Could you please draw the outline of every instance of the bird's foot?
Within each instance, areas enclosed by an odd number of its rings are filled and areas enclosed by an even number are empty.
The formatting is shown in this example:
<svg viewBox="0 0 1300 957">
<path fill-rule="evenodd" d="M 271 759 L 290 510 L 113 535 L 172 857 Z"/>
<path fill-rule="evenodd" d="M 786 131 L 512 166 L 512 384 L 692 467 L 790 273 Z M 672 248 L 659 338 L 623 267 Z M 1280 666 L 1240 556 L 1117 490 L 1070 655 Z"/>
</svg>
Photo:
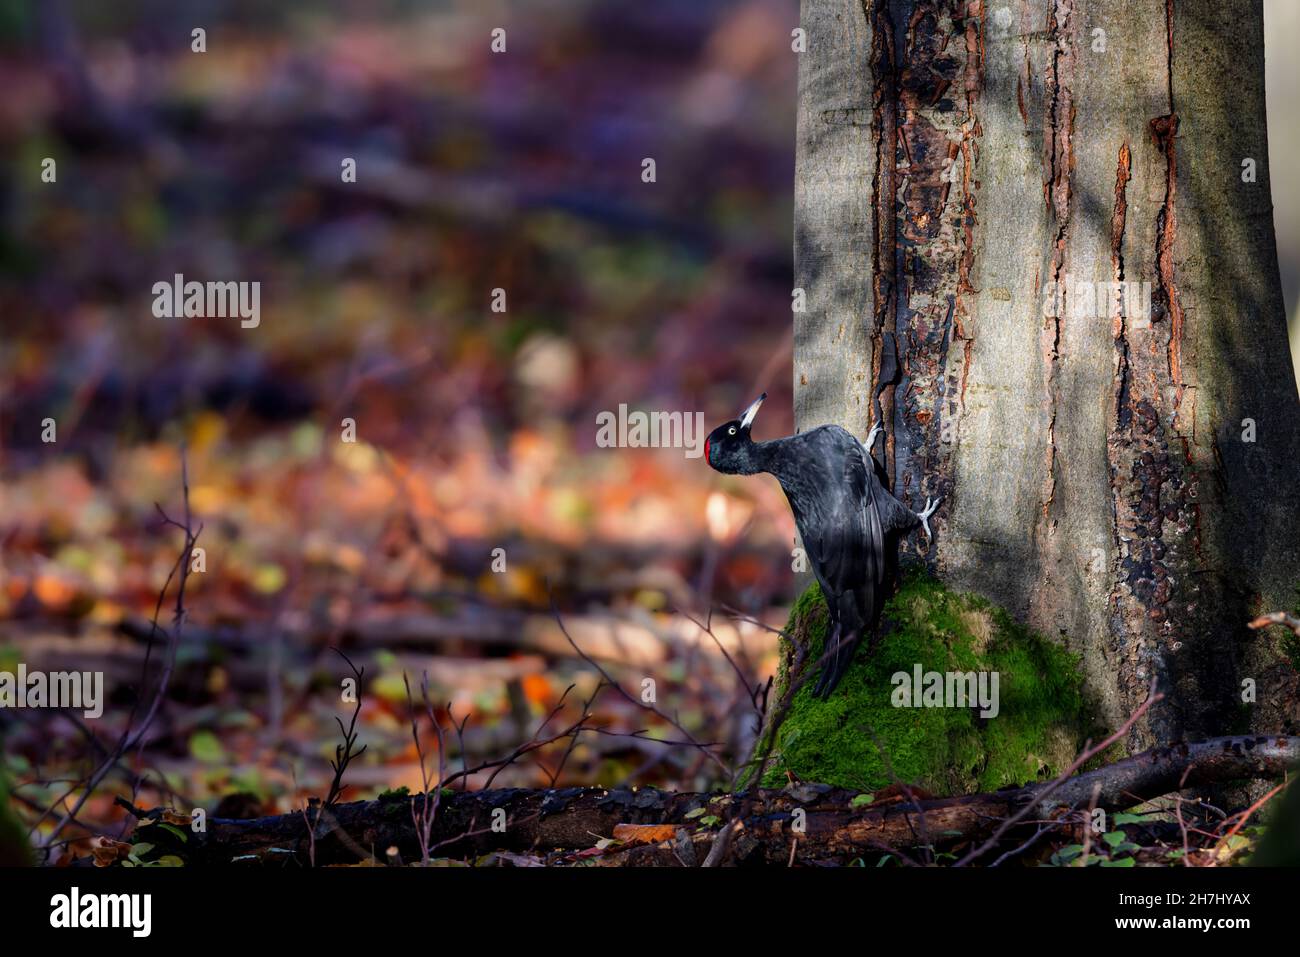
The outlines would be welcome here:
<svg viewBox="0 0 1300 957">
<path fill-rule="evenodd" d="M 932 541 L 933 537 L 928 521 L 937 509 L 943 498 L 941 495 L 938 499 L 931 500 L 928 496 L 926 506 L 922 512 L 918 513 L 918 516 L 927 536 L 927 541 Z"/>
<path fill-rule="evenodd" d="M 871 429 L 864 444 L 870 454 L 873 450 L 875 442 L 878 436 L 883 430 L 881 425 L 877 423 Z"/>
</svg>

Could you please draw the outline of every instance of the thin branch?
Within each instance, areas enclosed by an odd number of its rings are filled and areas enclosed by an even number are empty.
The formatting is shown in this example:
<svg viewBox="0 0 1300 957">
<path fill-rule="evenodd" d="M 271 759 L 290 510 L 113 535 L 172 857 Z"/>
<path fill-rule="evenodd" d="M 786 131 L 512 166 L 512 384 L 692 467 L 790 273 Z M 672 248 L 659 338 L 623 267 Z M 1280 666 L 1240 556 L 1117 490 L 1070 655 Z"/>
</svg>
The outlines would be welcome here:
<svg viewBox="0 0 1300 957">
<path fill-rule="evenodd" d="M 1007 831 L 1028 816 L 1033 809 L 1039 806 L 1069 780 L 1084 764 L 1122 738 L 1149 708 L 1165 696 L 1155 692 L 1156 682 L 1153 678 L 1147 700 L 1130 716 L 1123 726 L 1097 746 L 1086 750 L 1046 788 L 1036 793 L 1033 800 L 1003 822 L 988 841 L 970 852 L 953 866 L 965 866 L 995 847 Z"/>
<path fill-rule="evenodd" d="M 152 639 L 159 629 L 158 621 L 167 591 L 173 580 L 179 575 L 171 630 L 166 633 L 168 638 L 167 657 L 150 705 L 138 726 L 133 726 L 140 699 L 136 701 L 117 744 L 103 759 L 88 779 L 81 795 L 70 810 L 65 813 L 41 844 L 48 848 L 76 816 L 99 785 L 117 764 L 122 755 L 139 745 L 142 750 L 144 738 L 165 699 L 173 671 L 187 615 L 184 602 L 187 582 L 190 574 L 192 553 L 203 526 L 194 530 L 190 505 L 187 457 L 183 444 L 180 451 L 182 488 L 185 520 L 183 524 L 172 519 L 155 503 L 166 524 L 182 529 L 184 536 L 184 544 L 159 593 L 151 625 L 151 637 L 142 668 L 141 689 L 145 686 L 153 643 Z"/>
<path fill-rule="evenodd" d="M 1274 612 L 1257 617 L 1248 623 L 1248 627 L 1257 630 L 1272 625 L 1281 625 L 1291 630 L 1296 636 L 1300 638 L 1300 617 L 1283 612 Z"/>
<path fill-rule="evenodd" d="M 562 633 L 578 655 L 599 673 L 606 683 L 630 703 L 654 714 L 677 729 L 690 743 L 724 772 L 730 774 L 730 770 L 724 762 L 709 749 L 711 745 L 702 744 L 676 719 L 668 715 L 653 705 L 640 700 L 629 693 L 590 656 L 579 647 L 566 628 L 552 595 L 551 606 L 553 615 Z"/>
<path fill-rule="evenodd" d="M 364 666 L 359 669 L 339 648 L 332 649 L 348 664 L 352 671 L 356 682 L 356 697 L 355 708 L 349 726 L 345 729 L 340 718 L 335 717 L 344 741 L 335 747 L 335 758 L 330 761 L 334 773 L 328 795 L 322 808 L 327 809 L 336 803 L 345 787 L 342 781 L 347 768 L 353 759 L 360 756 L 367 749 L 365 744 L 359 750 L 353 751 L 357 738 L 356 725 L 361 709 L 361 685 L 364 673 Z M 319 813 L 317 819 L 319 824 Z"/>
</svg>

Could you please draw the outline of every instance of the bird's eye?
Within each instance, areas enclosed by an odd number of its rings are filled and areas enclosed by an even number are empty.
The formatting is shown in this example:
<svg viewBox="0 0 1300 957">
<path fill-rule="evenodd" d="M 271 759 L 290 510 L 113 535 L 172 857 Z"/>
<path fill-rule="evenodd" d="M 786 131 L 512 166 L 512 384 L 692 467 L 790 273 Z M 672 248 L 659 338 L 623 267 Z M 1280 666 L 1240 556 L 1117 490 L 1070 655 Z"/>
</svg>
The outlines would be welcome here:
<svg viewBox="0 0 1300 957">
<path fill-rule="evenodd" d="M 731 427 L 728 431 L 729 436 L 730 435 L 735 435 L 737 431 L 735 427 Z"/>
</svg>

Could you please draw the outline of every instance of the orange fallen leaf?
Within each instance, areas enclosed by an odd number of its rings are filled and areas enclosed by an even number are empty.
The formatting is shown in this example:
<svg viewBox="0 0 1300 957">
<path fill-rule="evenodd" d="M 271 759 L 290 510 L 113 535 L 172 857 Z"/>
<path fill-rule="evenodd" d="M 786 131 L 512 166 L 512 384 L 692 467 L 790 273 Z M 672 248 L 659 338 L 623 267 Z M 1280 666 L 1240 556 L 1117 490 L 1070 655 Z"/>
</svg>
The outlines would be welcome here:
<svg viewBox="0 0 1300 957">
<path fill-rule="evenodd" d="M 613 830 L 613 838 L 626 844 L 637 844 L 656 843 L 673 840 L 678 828 L 674 825 L 647 825 L 617 824 Z"/>
<path fill-rule="evenodd" d="M 76 595 L 76 589 L 60 578 L 49 575 L 38 575 L 33 583 L 32 589 L 36 597 L 45 608 L 56 611 L 68 606 Z"/>
<path fill-rule="evenodd" d="M 109 866 L 118 860 L 124 860 L 128 858 L 132 845 L 128 843 L 120 842 L 104 837 L 100 837 L 97 844 L 91 848 L 94 859 L 95 867 L 105 867 Z"/>
</svg>

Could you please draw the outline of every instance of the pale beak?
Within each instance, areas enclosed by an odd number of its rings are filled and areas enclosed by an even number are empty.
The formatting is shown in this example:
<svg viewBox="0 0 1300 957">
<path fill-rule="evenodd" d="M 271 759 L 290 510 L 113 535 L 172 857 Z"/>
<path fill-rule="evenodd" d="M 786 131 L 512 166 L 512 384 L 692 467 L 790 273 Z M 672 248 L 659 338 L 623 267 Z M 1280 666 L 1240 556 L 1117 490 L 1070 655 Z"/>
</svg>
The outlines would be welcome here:
<svg viewBox="0 0 1300 957">
<path fill-rule="evenodd" d="M 744 411 L 741 417 L 740 422 L 741 428 L 749 428 L 751 425 L 761 405 L 767 396 L 765 392 Z"/>
</svg>

